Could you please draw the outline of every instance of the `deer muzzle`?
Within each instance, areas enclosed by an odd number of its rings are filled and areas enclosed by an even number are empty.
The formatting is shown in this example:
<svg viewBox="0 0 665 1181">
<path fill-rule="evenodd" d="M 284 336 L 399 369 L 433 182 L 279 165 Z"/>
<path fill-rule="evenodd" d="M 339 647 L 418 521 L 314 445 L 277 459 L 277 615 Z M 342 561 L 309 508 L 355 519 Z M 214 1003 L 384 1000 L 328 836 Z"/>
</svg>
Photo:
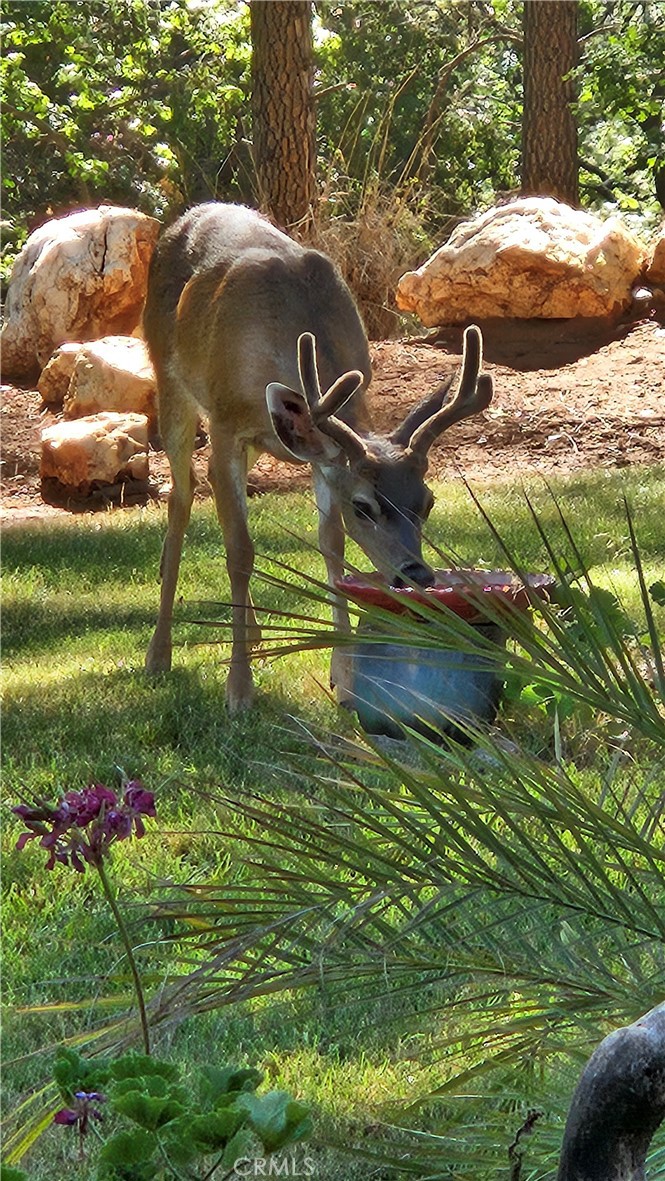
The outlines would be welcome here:
<svg viewBox="0 0 665 1181">
<path fill-rule="evenodd" d="M 392 585 L 397 589 L 412 585 L 416 585 L 422 587 L 428 587 L 433 585 L 435 581 L 435 576 L 433 570 L 423 562 L 418 560 L 410 560 L 402 565 L 392 581 Z"/>
</svg>

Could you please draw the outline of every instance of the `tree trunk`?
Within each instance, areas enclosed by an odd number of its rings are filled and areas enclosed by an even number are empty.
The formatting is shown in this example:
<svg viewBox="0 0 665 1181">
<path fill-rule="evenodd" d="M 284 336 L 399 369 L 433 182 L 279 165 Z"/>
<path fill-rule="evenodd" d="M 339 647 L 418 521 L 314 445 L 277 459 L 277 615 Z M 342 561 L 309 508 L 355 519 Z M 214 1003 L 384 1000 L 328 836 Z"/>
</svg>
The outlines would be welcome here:
<svg viewBox="0 0 665 1181">
<path fill-rule="evenodd" d="M 260 206 L 284 229 L 295 227 L 306 230 L 311 221 L 316 202 L 315 161 L 316 157 L 315 118 L 313 95 L 313 50 L 310 0 L 251 0 L 253 149 Z"/>
<path fill-rule="evenodd" d="M 554 197 L 576 207 L 579 202 L 577 146 L 577 129 L 571 105 L 575 97 L 574 85 L 570 75 L 577 61 L 577 0 L 559 0 L 555 3 L 545 3 L 541 0 L 525 0 L 523 12 L 524 54 L 524 95 L 522 137 L 522 193 Z"/>
<path fill-rule="evenodd" d="M 632 1024 L 615 1031 L 603 1040 L 584 1068 L 571 1104 L 566 1125 L 557 1181 L 644 1181 L 646 1153 L 654 1133 L 665 1115 L 665 1004 L 661 1004 Z"/>
</svg>

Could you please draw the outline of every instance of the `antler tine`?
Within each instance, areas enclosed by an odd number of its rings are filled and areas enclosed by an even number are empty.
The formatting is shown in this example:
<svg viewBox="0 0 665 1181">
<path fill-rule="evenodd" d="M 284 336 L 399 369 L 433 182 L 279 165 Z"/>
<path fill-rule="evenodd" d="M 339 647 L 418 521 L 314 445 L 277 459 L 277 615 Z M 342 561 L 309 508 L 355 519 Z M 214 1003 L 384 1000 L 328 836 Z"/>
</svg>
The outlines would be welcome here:
<svg viewBox="0 0 665 1181">
<path fill-rule="evenodd" d="M 471 326 L 465 330 L 462 372 L 458 388 L 452 400 L 415 430 L 410 440 L 408 449 L 413 453 L 425 455 L 437 437 L 452 425 L 486 408 L 490 404 L 493 394 L 493 382 L 490 374 L 479 374 L 482 357 L 482 336 L 479 328 Z"/>
<path fill-rule="evenodd" d="M 477 326 L 471 325 L 464 330 L 462 374 L 459 387 L 455 399 L 463 400 L 475 391 L 476 383 L 482 363 L 483 353 L 483 344 L 481 331 Z"/>
<path fill-rule="evenodd" d="M 320 430 L 338 443 L 349 457 L 362 458 L 366 453 L 366 447 L 361 437 L 347 424 L 336 418 L 335 414 L 356 392 L 364 380 L 362 372 L 355 370 L 347 372 L 338 378 L 323 396 L 321 392 L 316 355 L 316 339 L 312 333 L 302 333 L 298 340 L 298 362 L 301 384 L 310 409 L 313 421 Z"/>
<path fill-rule="evenodd" d="M 322 397 L 313 411 L 313 416 L 318 425 L 324 419 L 334 415 L 358 390 L 364 379 L 362 372 L 355 370 L 351 370 L 339 377 Z"/>
<path fill-rule="evenodd" d="M 319 380 L 316 353 L 316 340 L 314 335 L 310 333 L 302 333 L 298 339 L 298 365 L 301 385 L 309 406 L 313 410 L 319 403 L 321 399 L 321 392 Z"/>
<path fill-rule="evenodd" d="M 336 417 L 334 412 L 342 407 L 358 390 L 364 379 L 363 375 L 360 371 L 352 370 L 340 376 L 323 396 L 316 407 L 312 408 L 312 418 L 319 429 L 337 442 L 343 449 L 349 458 L 362 458 L 367 452 L 366 444 L 353 428 Z"/>
<path fill-rule="evenodd" d="M 418 404 L 410 411 L 402 422 L 389 436 L 391 442 L 404 448 L 408 447 L 409 443 L 417 428 L 430 419 L 436 413 L 442 409 L 444 401 L 454 380 L 453 374 L 442 382 L 425 400 Z"/>
</svg>

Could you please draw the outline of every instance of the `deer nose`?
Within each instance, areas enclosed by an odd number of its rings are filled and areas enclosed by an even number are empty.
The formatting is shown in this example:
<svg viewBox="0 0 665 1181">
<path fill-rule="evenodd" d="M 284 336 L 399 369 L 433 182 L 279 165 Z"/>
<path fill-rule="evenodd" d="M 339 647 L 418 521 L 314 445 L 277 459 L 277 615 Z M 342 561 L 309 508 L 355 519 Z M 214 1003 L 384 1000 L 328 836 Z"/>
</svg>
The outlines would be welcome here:
<svg viewBox="0 0 665 1181">
<path fill-rule="evenodd" d="M 423 587 L 428 587 L 433 585 L 435 581 L 435 577 L 433 571 L 421 561 L 413 560 L 402 565 L 397 576 L 394 580 L 393 584 L 395 588 L 400 588 L 406 585 L 415 585 Z"/>
</svg>

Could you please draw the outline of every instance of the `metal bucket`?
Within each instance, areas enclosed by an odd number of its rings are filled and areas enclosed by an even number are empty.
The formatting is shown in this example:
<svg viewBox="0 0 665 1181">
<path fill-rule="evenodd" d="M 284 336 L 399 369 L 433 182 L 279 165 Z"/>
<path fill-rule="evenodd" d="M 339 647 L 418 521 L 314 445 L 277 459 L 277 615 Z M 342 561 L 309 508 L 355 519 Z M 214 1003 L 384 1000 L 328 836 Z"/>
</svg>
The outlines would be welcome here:
<svg viewBox="0 0 665 1181">
<path fill-rule="evenodd" d="M 482 653 L 484 641 L 503 648 L 507 634 L 497 622 L 488 620 L 489 608 L 483 618 L 485 596 L 492 596 L 495 614 L 498 603 L 526 610 L 532 601 L 531 591 L 544 598 L 554 581 L 549 575 L 528 575 L 519 580 L 511 571 L 438 571 L 433 588 L 391 588 L 378 575 L 354 576 L 338 580 L 336 586 L 358 605 L 398 614 L 407 613 L 414 603 L 442 606 L 467 622 L 479 638 L 479 653 L 466 651 L 472 643 L 461 641 L 459 647 L 415 647 L 403 642 L 390 642 L 390 623 L 380 622 L 381 639 L 370 640 L 371 631 L 380 634 L 369 613 L 361 622 L 355 643 L 350 650 L 349 683 L 341 687 L 344 704 L 356 711 L 361 727 L 368 733 L 403 739 L 408 728 L 438 742 L 453 737 L 457 742 L 471 743 L 473 727 L 494 722 L 503 690 L 502 662 Z M 435 621 L 424 620 L 422 627 L 436 626 Z"/>
<path fill-rule="evenodd" d="M 359 641 L 351 650 L 351 683 L 349 687 L 349 704 L 357 713 L 360 724 L 367 733 L 405 738 L 405 726 L 435 740 L 447 736 L 464 742 L 468 737 L 468 726 L 494 722 L 501 698 L 503 680 L 494 661 L 480 655 L 443 648 L 414 648 L 401 643 Z M 476 624 L 473 628 L 484 638 L 498 644 L 506 642 L 501 630 L 493 624 Z"/>
</svg>

